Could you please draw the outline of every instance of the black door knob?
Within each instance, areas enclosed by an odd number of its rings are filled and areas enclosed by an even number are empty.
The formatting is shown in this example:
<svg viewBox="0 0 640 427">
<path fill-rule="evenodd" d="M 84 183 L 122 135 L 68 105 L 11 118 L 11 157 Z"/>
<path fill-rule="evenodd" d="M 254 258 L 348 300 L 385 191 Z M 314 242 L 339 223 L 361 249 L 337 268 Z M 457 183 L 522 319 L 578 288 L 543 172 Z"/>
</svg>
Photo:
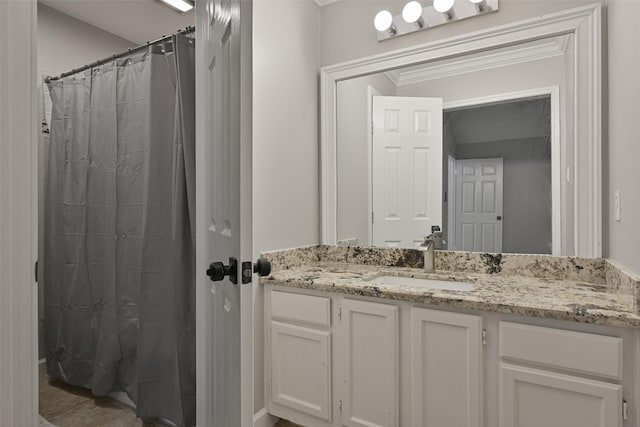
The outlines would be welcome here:
<svg viewBox="0 0 640 427">
<path fill-rule="evenodd" d="M 260 276 L 262 277 L 267 276 L 271 273 L 271 264 L 269 260 L 264 258 L 259 258 L 254 264 L 254 273 L 256 273 Z"/>
<path fill-rule="evenodd" d="M 205 272 L 209 277 L 211 281 L 222 281 L 225 276 L 229 276 L 229 279 L 232 283 L 237 284 L 237 260 L 232 257 L 229 260 L 229 265 L 225 266 L 222 262 L 214 262 L 210 263 L 209 269 Z"/>
<path fill-rule="evenodd" d="M 206 272 L 206 273 L 210 278 L 211 281 L 219 281 L 223 280 L 225 276 L 224 265 L 222 262 L 211 262 L 209 268 Z"/>
</svg>

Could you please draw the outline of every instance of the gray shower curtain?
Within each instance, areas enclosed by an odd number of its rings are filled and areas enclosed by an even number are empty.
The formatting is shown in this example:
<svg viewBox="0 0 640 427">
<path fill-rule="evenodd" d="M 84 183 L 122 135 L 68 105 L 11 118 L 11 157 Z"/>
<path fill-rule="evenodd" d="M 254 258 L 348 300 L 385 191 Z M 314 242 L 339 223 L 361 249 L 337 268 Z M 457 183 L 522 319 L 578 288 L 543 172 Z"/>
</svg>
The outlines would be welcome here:
<svg viewBox="0 0 640 427">
<path fill-rule="evenodd" d="M 136 404 L 139 418 L 166 418 L 179 426 L 193 426 L 195 422 L 195 309 L 194 198 L 195 76 L 193 40 L 177 34 L 169 42 L 49 84 L 53 104 L 44 196 L 44 266 L 43 271 L 46 361 L 48 374 L 71 384 L 89 388 L 96 396 L 123 390 Z"/>
</svg>

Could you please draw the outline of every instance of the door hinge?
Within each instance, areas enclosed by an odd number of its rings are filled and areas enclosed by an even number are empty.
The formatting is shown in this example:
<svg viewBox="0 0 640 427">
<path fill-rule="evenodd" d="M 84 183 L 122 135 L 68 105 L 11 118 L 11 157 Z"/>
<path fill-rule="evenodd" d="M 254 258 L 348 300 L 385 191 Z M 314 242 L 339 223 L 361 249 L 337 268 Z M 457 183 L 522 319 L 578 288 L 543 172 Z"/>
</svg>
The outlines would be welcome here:
<svg viewBox="0 0 640 427">
<path fill-rule="evenodd" d="M 483 329 L 482 332 L 482 345 L 485 346 L 487 345 L 487 333 L 486 329 Z"/>
<path fill-rule="evenodd" d="M 338 318 L 340 322 L 342 319 L 342 309 L 340 306 L 338 309 Z"/>
<path fill-rule="evenodd" d="M 625 422 L 628 418 L 628 404 L 626 400 L 627 399 L 623 399 L 622 404 L 622 417 Z"/>
<path fill-rule="evenodd" d="M 38 281 L 38 262 L 36 259 L 35 264 L 34 271 L 35 279 L 36 284 Z"/>
<path fill-rule="evenodd" d="M 339 400 L 338 403 L 338 409 L 341 413 L 343 408 L 343 404 L 342 400 Z"/>
</svg>

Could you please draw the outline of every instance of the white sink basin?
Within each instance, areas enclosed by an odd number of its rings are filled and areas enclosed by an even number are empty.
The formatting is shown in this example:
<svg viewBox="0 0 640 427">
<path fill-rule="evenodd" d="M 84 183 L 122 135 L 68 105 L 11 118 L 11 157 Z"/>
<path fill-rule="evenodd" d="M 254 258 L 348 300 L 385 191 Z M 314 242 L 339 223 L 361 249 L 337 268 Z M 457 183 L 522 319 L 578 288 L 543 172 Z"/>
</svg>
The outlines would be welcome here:
<svg viewBox="0 0 640 427">
<path fill-rule="evenodd" d="M 397 276 L 385 275 L 376 277 L 371 280 L 372 283 L 390 285 L 402 285 L 444 290 L 461 291 L 471 291 L 475 285 L 474 283 L 449 281 L 445 280 Z"/>
</svg>

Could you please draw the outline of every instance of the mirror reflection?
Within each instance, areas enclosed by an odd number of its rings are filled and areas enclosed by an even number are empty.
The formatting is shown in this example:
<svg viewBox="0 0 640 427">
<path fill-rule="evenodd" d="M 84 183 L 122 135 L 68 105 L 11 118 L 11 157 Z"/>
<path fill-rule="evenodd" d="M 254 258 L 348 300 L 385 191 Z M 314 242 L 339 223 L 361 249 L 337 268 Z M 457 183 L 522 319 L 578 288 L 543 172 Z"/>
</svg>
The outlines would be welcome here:
<svg viewBox="0 0 640 427">
<path fill-rule="evenodd" d="M 568 136 L 572 107 L 568 100 L 572 85 L 570 36 L 561 36 L 516 46 L 392 70 L 338 82 L 337 103 L 337 229 L 339 245 L 419 247 L 433 231 L 442 231 L 441 249 L 488 252 L 552 254 L 571 254 L 563 249 L 564 242 L 571 238 L 571 190 L 560 177 L 560 171 L 571 162 Z"/>
</svg>

